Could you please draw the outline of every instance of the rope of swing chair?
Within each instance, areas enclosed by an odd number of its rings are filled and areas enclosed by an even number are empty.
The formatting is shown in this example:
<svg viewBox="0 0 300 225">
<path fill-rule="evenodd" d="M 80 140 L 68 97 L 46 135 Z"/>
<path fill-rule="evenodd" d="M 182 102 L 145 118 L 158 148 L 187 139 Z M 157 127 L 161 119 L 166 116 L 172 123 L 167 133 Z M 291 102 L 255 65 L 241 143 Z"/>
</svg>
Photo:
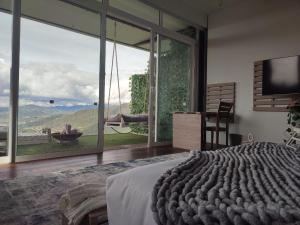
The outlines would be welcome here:
<svg viewBox="0 0 300 225">
<path fill-rule="evenodd" d="M 110 76 L 109 87 L 108 97 L 107 112 L 107 117 L 106 115 L 107 121 L 109 120 L 110 110 L 111 88 L 112 90 L 112 78 L 113 74 L 114 60 L 115 58 L 116 68 L 117 81 L 118 89 L 119 109 L 119 114 L 122 115 L 122 107 L 120 90 L 119 71 L 118 59 L 117 46 L 116 40 L 117 38 L 117 23 L 115 20 L 114 25 L 114 31 L 113 48 L 111 64 Z M 147 111 L 147 88 L 145 89 L 144 102 L 144 113 L 148 112 Z M 148 87 L 149 83 L 149 76 L 147 76 L 146 79 L 146 87 Z M 121 133 L 114 128 L 112 129 L 118 133 Z"/>
<path fill-rule="evenodd" d="M 115 58 L 117 77 L 118 92 L 119 104 L 119 113 L 122 114 L 121 102 L 120 87 L 119 77 L 118 58 L 116 42 L 117 30 L 116 32 L 117 26 L 116 20 L 114 23 L 114 33 L 113 48 L 112 57 L 110 74 L 109 89 L 108 97 L 107 114 L 107 121 L 109 120 L 110 108 L 111 89 L 112 87 L 112 79 L 114 63 L 114 60 Z M 127 134 L 132 132 L 131 130 L 128 132 L 121 132 L 111 126 L 110 128 L 115 132 L 119 134 Z"/>
<path fill-rule="evenodd" d="M 116 43 L 117 31 L 117 24 L 115 20 L 114 25 L 114 31 L 113 48 L 111 66 L 110 76 L 109 87 L 108 97 L 107 114 L 107 120 L 109 119 L 110 107 L 111 89 L 112 83 L 112 79 L 114 63 L 114 59 L 115 59 L 116 67 L 117 83 L 118 87 L 119 108 L 119 113 L 122 114 L 121 101 L 120 89 L 119 74 L 118 62 L 117 49 Z"/>
</svg>

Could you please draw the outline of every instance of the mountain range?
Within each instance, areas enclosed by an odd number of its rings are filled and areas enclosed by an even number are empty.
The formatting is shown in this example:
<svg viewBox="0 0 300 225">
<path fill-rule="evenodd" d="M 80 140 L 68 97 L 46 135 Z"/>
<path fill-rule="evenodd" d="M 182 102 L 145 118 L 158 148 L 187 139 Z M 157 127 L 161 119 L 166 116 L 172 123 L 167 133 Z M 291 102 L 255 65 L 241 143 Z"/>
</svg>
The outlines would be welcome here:
<svg viewBox="0 0 300 225">
<path fill-rule="evenodd" d="M 71 124 L 73 129 L 77 129 L 87 134 L 94 134 L 97 130 L 97 124 L 98 120 L 97 113 L 97 106 L 68 106 L 46 107 L 39 106 L 33 105 L 27 105 L 19 107 L 19 119 L 18 128 L 19 132 L 24 133 L 35 133 L 39 132 L 44 128 L 51 128 L 53 132 L 56 131 L 61 131 L 66 123 Z M 0 108 L 0 125 L 7 124 L 8 120 L 8 109 Z M 109 117 L 115 115 L 119 113 L 119 105 L 110 105 L 110 112 Z M 122 113 L 127 114 L 129 113 L 129 103 L 124 103 L 121 105 Z M 105 109 L 105 118 L 107 115 L 107 109 Z"/>
</svg>

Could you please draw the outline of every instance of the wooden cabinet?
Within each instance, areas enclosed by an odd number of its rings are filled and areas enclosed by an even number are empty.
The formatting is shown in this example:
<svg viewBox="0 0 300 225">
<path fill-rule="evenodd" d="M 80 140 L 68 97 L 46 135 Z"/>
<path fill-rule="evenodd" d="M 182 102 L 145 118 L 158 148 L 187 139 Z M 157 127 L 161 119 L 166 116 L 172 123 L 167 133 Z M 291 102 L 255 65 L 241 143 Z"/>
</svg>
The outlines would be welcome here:
<svg viewBox="0 0 300 225">
<path fill-rule="evenodd" d="M 176 112 L 174 113 L 173 114 L 173 147 L 175 148 L 179 148 L 193 150 L 197 149 L 197 150 L 201 149 L 201 117 L 202 117 L 200 112 L 192 113 Z"/>
</svg>

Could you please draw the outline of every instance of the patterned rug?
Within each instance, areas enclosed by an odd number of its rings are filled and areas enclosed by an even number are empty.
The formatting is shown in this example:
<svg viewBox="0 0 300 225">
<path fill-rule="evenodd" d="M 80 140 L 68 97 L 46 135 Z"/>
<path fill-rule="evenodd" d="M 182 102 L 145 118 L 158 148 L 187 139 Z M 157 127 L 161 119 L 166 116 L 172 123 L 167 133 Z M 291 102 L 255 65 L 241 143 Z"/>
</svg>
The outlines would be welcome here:
<svg viewBox="0 0 300 225">
<path fill-rule="evenodd" d="M 105 177 L 125 171 L 136 167 L 184 157 L 188 155 L 188 153 L 180 153 L 176 154 L 167 155 L 144 159 L 134 160 L 103 165 L 97 165 L 74 170 L 71 169 L 66 171 L 45 174 L 37 176 L 27 176 L 15 179 L 0 181 L 0 225 L 61 225 L 61 216 L 58 207 L 58 202 L 61 196 L 69 189 L 77 185 L 92 182 L 94 183 Z"/>
</svg>

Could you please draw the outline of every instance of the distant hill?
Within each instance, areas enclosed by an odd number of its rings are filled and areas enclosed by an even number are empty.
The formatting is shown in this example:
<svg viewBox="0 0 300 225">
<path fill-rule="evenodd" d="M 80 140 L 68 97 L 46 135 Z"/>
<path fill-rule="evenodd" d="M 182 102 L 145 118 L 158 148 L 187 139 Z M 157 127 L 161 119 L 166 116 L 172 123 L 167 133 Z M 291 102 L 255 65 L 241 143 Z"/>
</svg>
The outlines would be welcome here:
<svg viewBox="0 0 300 225">
<path fill-rule="evenodd" d="M 7 112 L 8 110 L 8 108 L 6 107 L 0 107 L 0 113 L 3 112 Z"/>
<path fill-rule="evenodd" d="M 25 123 L 29 121 L 33 121 L 39 118 L 44 117 L 48 117 L 48 116 L 62 113 L 62 111 L 58 110 L 53 107 L 44 107 L 33 105 L 25 105 L 27 106 L 23 106 L 19 107 L 19 122 L 23 123 L 23 122 Z"/>
<path fill-rule="evenodd" d="M 30 121 L 34 121 L 43 117 L 48 117 L 53 115 L 62 114 L 66 112 L 71 112 L 68 110 L 64 110 L 59 108 L 53 107 L 45 107 L 34 105 L 27 105 L 19 107 L 19 113 L 18 111 L 19 119 L 19 123 L 26 123 Z M 0 123 L 7 123 L 8 119 L 8 108 L 1 108 L 0 113 Z"/>
<path fill-rule="evenodd" d="M 43 109 L 37 113 L 41 116 L 29 117 L 23 117 L 23 121 L 19 125 L 19 131 L 23 133 L 34 133 L 40 131 L 44 128 L 51 128 L 53 132 L 63 130 L 65 123 L 71 124 L 73 129 L 77 129 L 81 131 L 85 134 L 95 134 L 97 131 L 97 126 L 98 120 L 97 113 L 97 109 L 81 109 L 83 110 L 73 111 L 66 110 L 64 111 L 53 111 L 45 115 Z M 119 113 L 119 105 L 110 105 L 110 114 L 111 116 L 115 115 Z M 129 113 L 129 103 L 125 103 L 121 105 L 122 113 L 127 114 Z M 107 111 L 105 109 L 105 119 L 107 115 Z"/>
<path fill-rule="evenodd" d="M 58 106 L 52 107 L 56 110 L 64 112 L 70 111 L 69 112 L 82 110 L 95 109 L 97 108 L 97 105 L 77 105 L 73 106 Z"/>
<path fill-rule="evenodd" d="M 22 124 L 19 126 L 19 130 L 23 133 L 31 133 L 36 131 L 40 131 L 44 128 L 51 128 L 53 132 L 58 131 L 62 131 L 64 127 L 65 124 L 70 124 L 73 126 L 72 127 L 85 132 L 92 133 L 97 129 L 97 110 L 95 109 L 92 109 L 88 110 L 82 110 L 68 114 L 59 114 L 46 117 L 42 117 L 38 119 L 33 121 L 29 121 L 26 123 Z"/>
</svg>

